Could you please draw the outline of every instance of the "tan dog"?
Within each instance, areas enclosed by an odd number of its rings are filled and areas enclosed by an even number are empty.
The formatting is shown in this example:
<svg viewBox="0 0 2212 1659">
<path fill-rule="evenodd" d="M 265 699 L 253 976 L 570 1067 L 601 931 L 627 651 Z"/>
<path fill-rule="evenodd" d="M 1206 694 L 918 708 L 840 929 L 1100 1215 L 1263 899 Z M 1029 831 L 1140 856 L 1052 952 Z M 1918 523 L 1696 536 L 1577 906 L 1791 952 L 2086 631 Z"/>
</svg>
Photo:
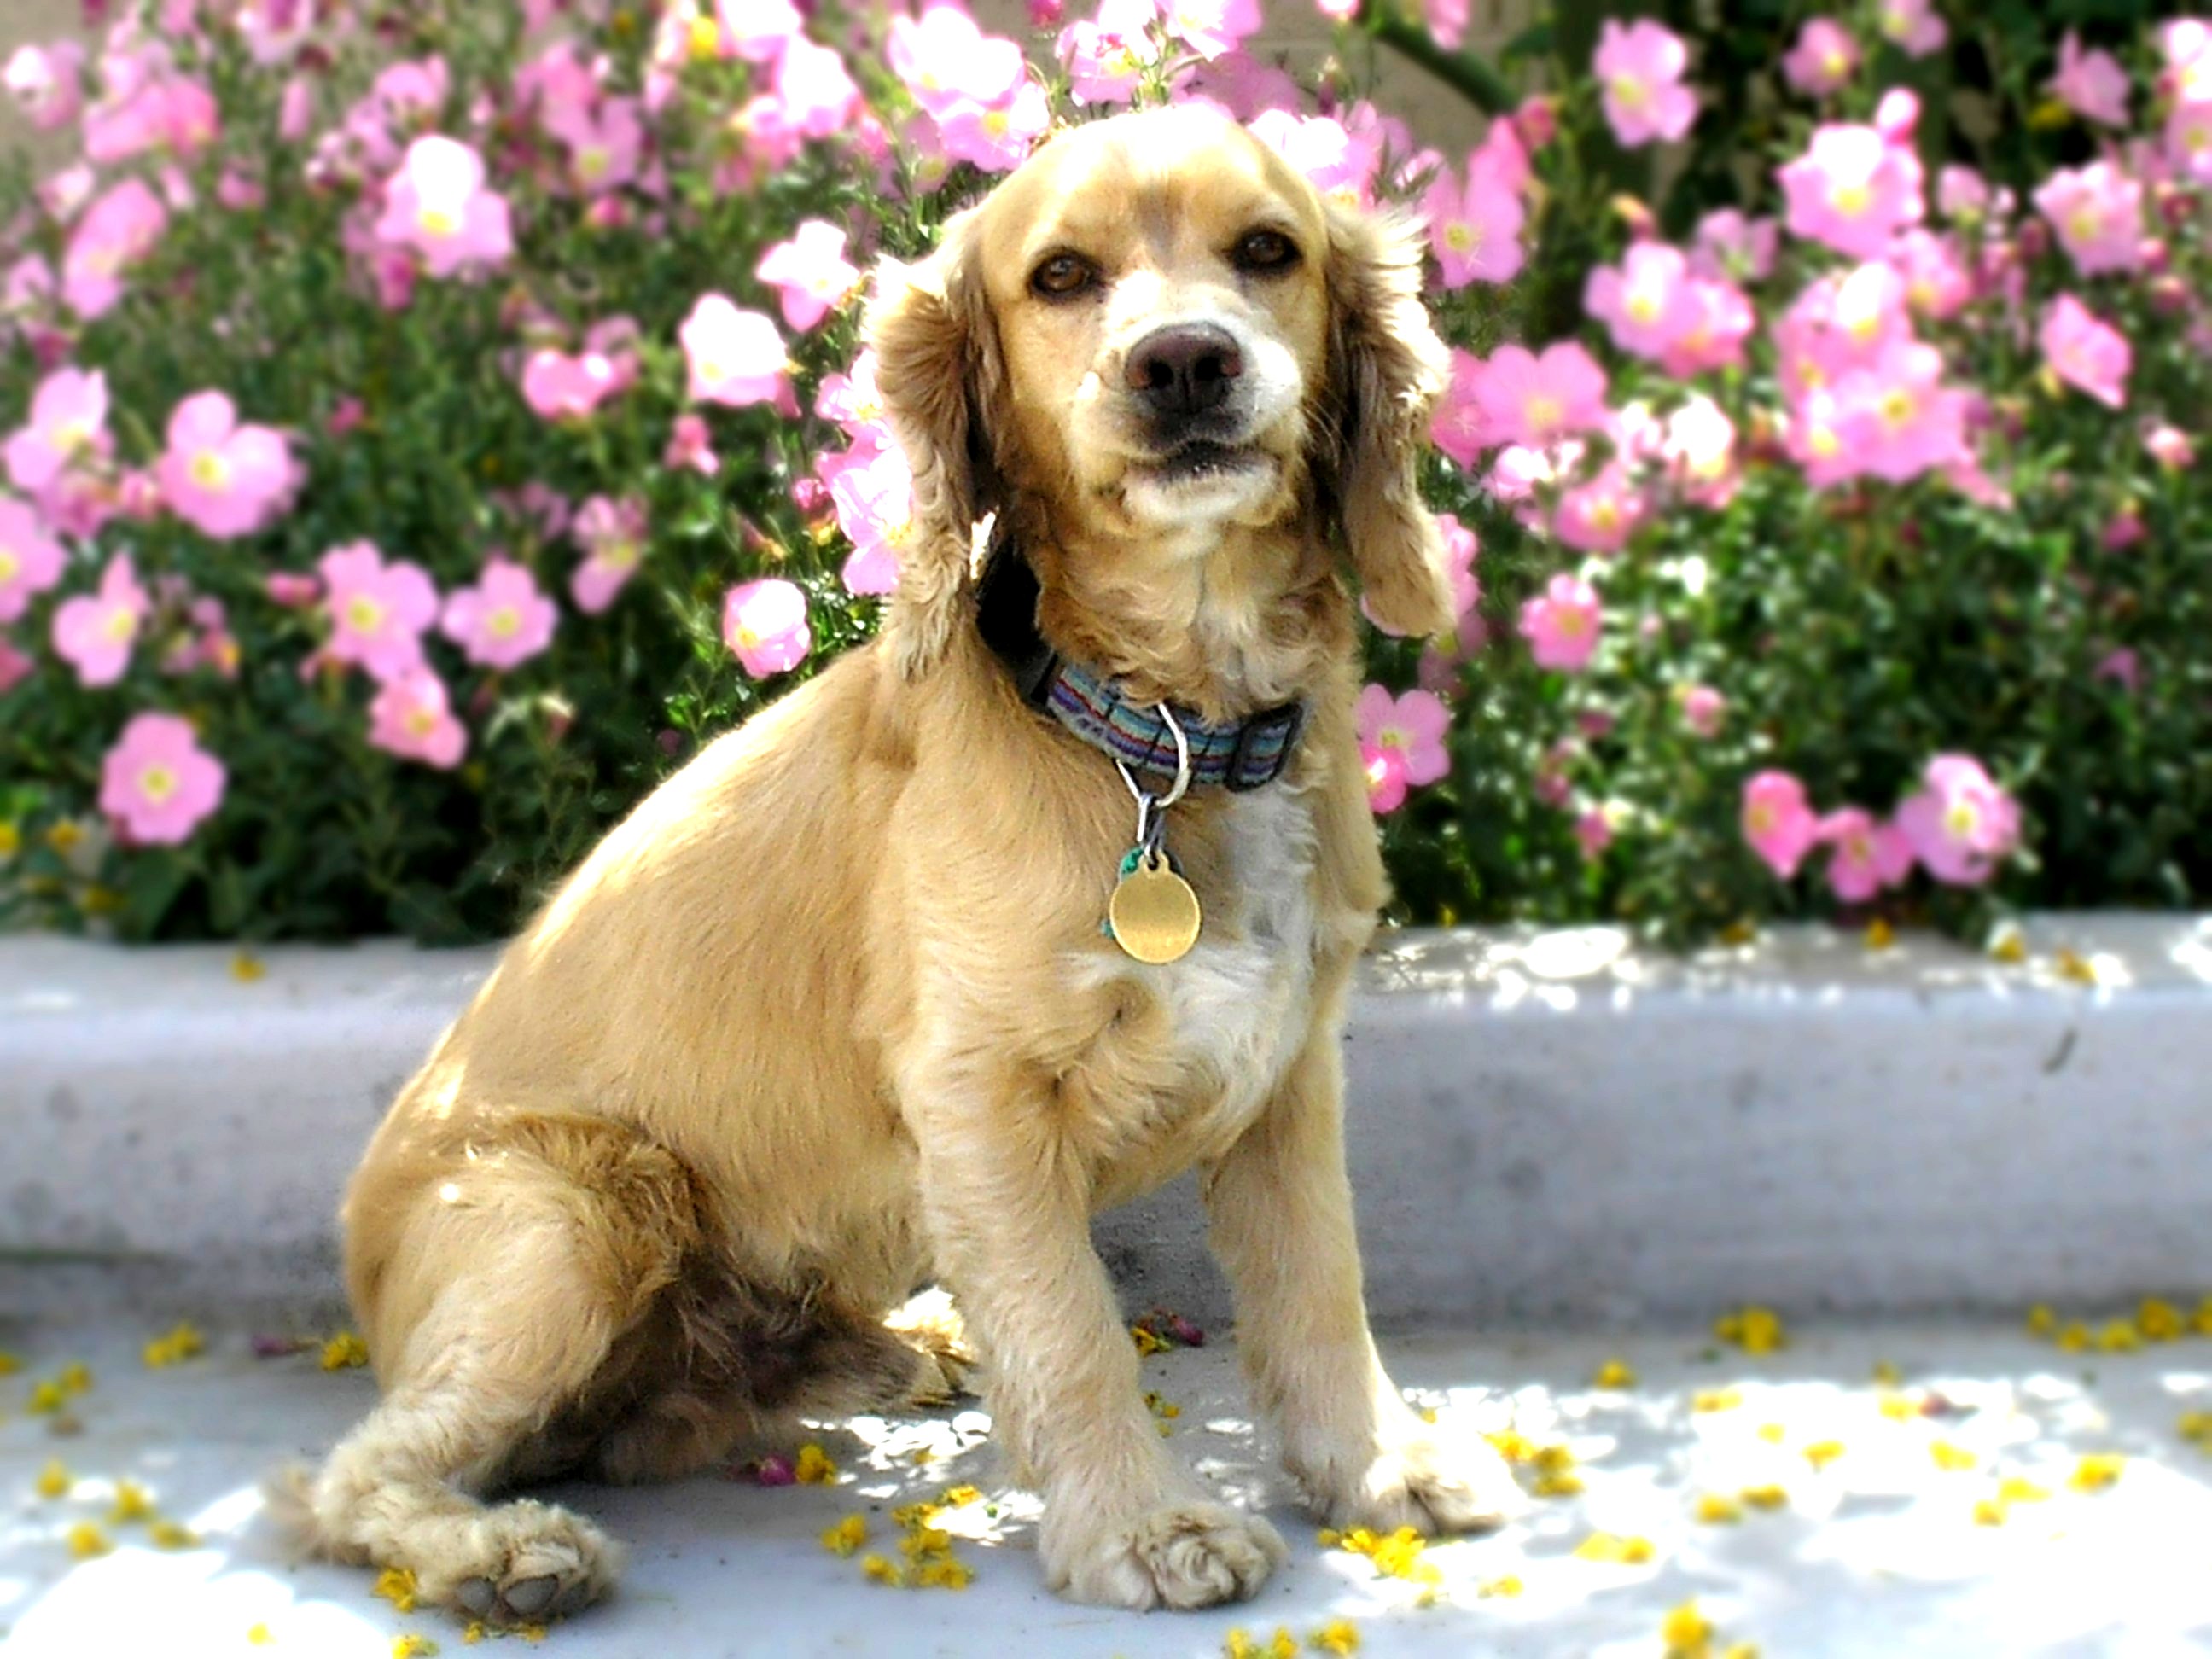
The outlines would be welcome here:
<svg viewBox="0 0 2212 1659">
<path fill-rule="evenodd" d="M 613 1582 L 618 1551 L 589 1521 L 534 1501 L 481 1502 L 511 1483 L 570 1469 L 626 1481 L 696 1471 L 776 1416 L 890 1409 L 944 1398 L 971 1358 L 953 1322 L 894 1316 L 932 1279 L 957 1294 L 1014 1478 L 1042 1492 L 1042 1557 L 1051 1585 L 1087 1602 L 1192 1607 L 1252 1595 L 1283 1550 L 1266 1521 L 1223 1507 L 1164 1450 L 1140 1403 L 1136 1355 L 1088 1232 L 1091 1213 L 1199 1165 L 1256 1406 L 1314 1507 L 1335 1524 L 1449 1531 L 1494 1524 L 1516 1489 L 1487 1444 L 1425 1426 L 1384 1375 L 1367 1326 L 1340 1131 L 1340 1031 L 1348 980 L 1385 890 L 1353 726 L 1356 621 L 1338 566 L 1346 552 L 1377 618 L 1410 634 L 1450 623 L 1449 587 L 1414 473 L 1445 358 L 1420 306 L 1419 242 L 1400 228 L 1335 207 L 1235 125 L 1189 109 L 1121 117 L 1060 136 L 949 230 L 926 264 L 884 270 L 872 322 L 882 390 L 916 475 L 917 520 L 884 634 L 707 750 L 615 830 L 551 902 L 398 1097 L 352 1183 L 345 1210 L 349 1287 L 386 1397 L 294 1496 L 319 1547 L 340 1558 L 412 1569 L 425 1598 L 506 1621 L 580 1607 Z M 1297 700 L 1306 725 L 1281 779 L 1243 793 L 1198 787 L 1167 812 L 1167 842 L 1205 908 L 1196 948 L 1168 966 L 1133 961 L 1100 927 L 1136 811 L 1109 757 L 1024 702 L 975 624 L 970 532 L 988 514 L 1037 574 L 1039 631 L 1127 693 L 1212 721 Z"/>
</svg>

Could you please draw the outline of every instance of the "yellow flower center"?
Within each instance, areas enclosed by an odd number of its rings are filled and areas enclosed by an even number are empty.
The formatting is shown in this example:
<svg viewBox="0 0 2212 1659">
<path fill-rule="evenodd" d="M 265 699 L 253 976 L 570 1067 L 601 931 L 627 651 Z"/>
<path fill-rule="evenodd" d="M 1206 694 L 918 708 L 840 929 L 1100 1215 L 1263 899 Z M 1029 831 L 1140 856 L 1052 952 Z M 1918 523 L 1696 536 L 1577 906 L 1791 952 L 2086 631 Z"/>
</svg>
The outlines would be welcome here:
<svg viewBox="0 0 2212 1659">
<path fill-rule="evenodd" d="M 1656 321 L 1661 314 L 1662 307 L 1658 296 L 1648 291 L 1639 291 L 1631 298 L 1627 309 L 1632 319 L 1640 324 L 1648 325 Z"/>
<path fill-rule="evenodd" d="M 1468 253 L 1480 246 L 1480 235 L 1477 228 L 1469 223 L 1453 222 L 1445 227 L 1444 239 L 1447 247 L 1455 252 Z"/>
<path fill-rule="evenodd" d="M 134 637 L 137 628 L 137 617 L 131 611 L 119 607 L 111 611 L 102 630 L 109 641 L 115 643 L 127 642 Z"/>
<path fill-rule="evenodd" d="M 146 799 L 157 805 L 166 802 L 176 792 L 179 781 L 173 769 L 165 764 L 157 763 L 143 768 L 139 777 L 140 792 Z"/>
<path fill-rule="evenodd" d="M 762 636 L 751 624 L 741 622 L 736 631 L 738 646 L 742 649 L 753 649 L 762 643 Z"/>
<path fill-rule="evenodd" d="M 1847 57 L 1841 51 L 1831 48 L 1821 58 L 1822 68 L 1826 76 L 1833 78 L 1840 77 L 1846 74 L 1850 67 Z"/>
<path fill-rule="evenodd" d="M 579 173 L 586 181 L 595 180 L 605 175 L 611 166 L 611 153 L 605 146 L 588 145 L 578 151 L 576 163 Z"/>
<path fill-rule="evenodd" d="M 1836 211 L 1848 217 L 1856 217 L 1865 213 L 1871 204 L 1871 192 L 1868 184 L 1862 181 L 1838 184 L 1831 191 L 1830 204 Z"/>
<path fill-rule="evenodd" d="M 1813 427 L 1808 434 L 1808 447 L 1816 456 L 1823 459 L 1832 458 L 1840 450 L 1840 441 L 1834 428 L 1823 424 Z"/>
<path fill-rule="evenodd" d="M 1002 110 L 992 109 L 985 112 L 981 118 L 981 125 L 985 132 L 994 137 L 1003 137 L 1008 131 L 1011 124 L 1009 112 Z"/>
<path fill-rule="evenodd" d="M 882 539 L 886 545 L 895 550 L 902 548 L 907 544 L 913 529 L 912 519 L 908 517 L 884 526 L 881 533 Z"/>
<path fill-rule="evenodd" d="M 1387 726 L 1378 730 L 1375 741 L 1377 748 L 1403 750 L 1408 747 L 1407 735 L 1403 730 L 1394 726 Z"/>
<path fill-rule="evenodd" d="M 428 738 L 438 725 L 438 716 L 433 709 L 419 705 L 409 712 L 404 721 L 405 728 L 410 736 L 419 738 Z"/>
<path fill-rule="evenodd" d="M 2072 238 L 2079 242 L 2096 239 L 2101 228 L 2101 222 L 2094 209 L 2085 205 L 2075 210 L 2068 218 L 2069 231 Z"/>
<path fill-rule="evenodd" d="M 1650 102 L 1649 88 L 1638 79 L 1627 74 L 1613 76 L 1608 84 L 1608 88 L 1614 100 L 1625 107 L 1632 110 L 1640 110 Z"/>
<path fill-rule="evenodd" d="M 1978 827 L 1979 817 L 1978 810 L 1971 801 L 1962 799 L 1951 805 L 1945 812 L 1944 822 L 1947 831 L 1955 838 L 1964 839 L 1972 835 Z"/>
<path fill-rule="evenodd" d="M 94 428 L 90 422 L 80 420 L 64 423 L 54 430 L 54 447 L 66 454 L 72 454 L 88 446 L 92 441 Z"/>
<path fill-rule="evenodd" d="M 1611 530 L 1618 526 L 1621 516 L 1618 504 L 1609 497 L 1601 500 L 1589 509 L 1588 515 L 1590 524 L 1599 530 Z"/>
<path fill-rule="evenodd" d="M 1558 423 L 1564 416 L 1564 407 L 1558 399 L 1543 394 L 1537 394 L 1528 398 L 1524 409 L 1526 424 L 1539 430 L 1546 429 Z"/>
<path fill-rule="evenodd" d="M 1136 73 L 1139 66 L 1134 52 L 1127 46 L 1115 46 L 1100 56 L 1099 62 L 1101 71 L 1107 76 L 1118 77 Z"/>
<path fill-rule="evenodd" d="M 489 613 L 486 620 L 486 629 L 496 638 L 510 638 L 519 632 L 521 624 L 519 613 L 513 606 L 503 606 Z"/>
<path fill-rule="evenodd" d="M 213 450 L 204 450 L 194 454 L 190 462 L 188 471 L 194 483 L 203 489 L 217 492 L 225 490 L 230 480 L 231 468 L 222 453 Z"/>
<path fill-rule="evenodd" d="M 1770 805 L 1764 802 L 1755 802 L 1748 809 L 1746 815 L 1746 827 L 1752 835 L 1764 835 L 1773 830 L 1778 822 L 1777 811 Z"/>
<path fill-rule="evenodd" d="M 21 562 L 11 550 L 0 546 L 0 586 L 14 581 L 22 569 Z"/>
<path fill-rule="evenodd" d="M 1570 636 L 1577 636 L 1587 629 L 1587 622 L 1583 613 L 1579 609 L 1562 609 L 1554 611 L 1554 626 L 1559 633 Z"/>
<path fill-rule="evenodd" d="M 459 215 L 442 207 L 425 206 L 418 210 L 417 219 L 418 228 L 428 235 L 441 239 L 455 236 L 462 228 Z"/>
<path fill-rule="evenodd" d="M 357 595 L 349 601 L 345 613 L 349 627 L 355 631 L 364 635 L 374 634 L 380 629 L 385 616 L 385 608 L 373 599 L 366 595 Z"/>
<path fill-rule="evenodd" d="M 1881 400 L 1880 409 L 1884 422 L 1893 428 L 1901 427 L 1910 421 L 1917 410 L 1917 403 L 1910 392 L 1899 387 L 1887 392 Z"/>
<path fill-rule="evenodd" d="M 695 16 L 690 21 L 688 33 L 689 52 L 694 60 L 702 61 L 713 58 L 719 55 L 720 42 L 720 32 L 718 21 L 711 16 Z"/>
<path fill-rule="evenodd" d="M 599 561 L 605 568 L 613 570 L 627 570 L 634 568 L 639 561 L 641 550 L 639 544 L 627 539 L 620 539 L 603 544 L 599 551 Z"/>
</svg>

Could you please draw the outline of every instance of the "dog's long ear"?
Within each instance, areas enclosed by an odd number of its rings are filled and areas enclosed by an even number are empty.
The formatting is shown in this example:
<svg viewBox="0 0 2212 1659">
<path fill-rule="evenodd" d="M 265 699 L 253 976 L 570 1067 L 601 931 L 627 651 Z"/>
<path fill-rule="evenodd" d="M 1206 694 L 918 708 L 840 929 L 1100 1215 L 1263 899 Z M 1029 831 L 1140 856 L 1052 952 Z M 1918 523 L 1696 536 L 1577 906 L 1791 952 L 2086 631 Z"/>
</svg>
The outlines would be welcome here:
<svg viewBox="0 0 2212 1659">
<path fill-rule="evenodd" d="M 1332 432 L 1321 464 L 1334 470 L 1332 493 L 1370 615 L 1391 632 L 1423 637 L 1445 632 L 1455 621 L 1452 595 L 1439 530 L 1419 496 L 1419 466 L 1427 447 L 1431 411 L 1449 381 L 1449 356 L 1432 328 L 1421 299 L 1423 240 L 1413 222 L 1331 205 L 1327 277 L 1331 307 L 1329 357 Z"/>
<path fill-rule="evenodd" d="M 994 503 L 987 499 L 993 449 L 985 412 L 996 402 L 1003 376 L 994 326 L 974 262 L 975 216 L 971 210 L 949 222 L 937 252 L 911 266 L 886 259 L 879 269 L 866 328 L 878 359 L 877 378 L 884 404 L 914 474 L 914 522 L 885 629 L 902 677 L 916 678 L 940 659 L 963 611 L 974 525 Z"/>
</svg>

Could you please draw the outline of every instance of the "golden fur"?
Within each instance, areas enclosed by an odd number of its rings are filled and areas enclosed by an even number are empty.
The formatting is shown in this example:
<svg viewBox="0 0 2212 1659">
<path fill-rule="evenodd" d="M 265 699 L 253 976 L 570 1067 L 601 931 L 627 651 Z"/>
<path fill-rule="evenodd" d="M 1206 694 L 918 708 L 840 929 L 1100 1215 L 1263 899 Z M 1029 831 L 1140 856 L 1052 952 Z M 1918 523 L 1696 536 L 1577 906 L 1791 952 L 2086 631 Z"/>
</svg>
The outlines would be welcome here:
<svg viewBox="0 0 2212 1659">
<path fill-rule="evenodd" d="M 1091 1212 L 1199 1165 L 1257 1407 L 1315 1507 L 1336 1524 L 1455 1529 L 1494 1522 L 1514 1488 L 1486 1445 L 1425 1426 L 1389 1384 L 1368 1332 L 1341 1143 L 1339 1036 L 1348 980 L 1385 890 L 1352 723 L 1356 635 L 1344 555 L 1377 617 L 1408 633 L 1449 625 L 1449 589 L 1413 472 L 1444 362 L 1419 301 L 1419 244 L 1401 227 L 1336 208 L 1237 127 L 1198 111 L 1122 116 L 1061 136 L 951 226 L 932 258 L 880 272 L 871 325 L 883 392 L 916 474 L 917 524 L 884 634 L 710 747 L 611 834 L 550 902 L 392 1105 L 344 1205 L 349 1286 L 385 1393 L 372 1415 L 291 1493 L 299 1522 L 326 1553 L 415 1571 L 425 1598 L 505 1621 L 580 1607 L 613 1583 L 618 1551 L 589 1521 L 534 1501 L 483 1502 L 503 1486 L 567 1469 L 633 1480 L 696 1470 L 780 1414 L 889 1408 L 946 1397 L 976 1359 L 1013 1477 L 1042 1490 L 1047 1579 L 1082 1601 L 1194 1607 L 1253 1594 L 1283 1547 L 1264 1520 L 1222 1506 L 1164 1450 L 1139 1401 L 1136 1357 L 1088 1234 Z M 1107 886 L 1134 830 L 1132 800 L 1107 759 L 1023 706 L 970 622 L 975 525 L 996 513 L 1039 573 L 1047 636 L 1130 690 L 1220 718 L 1302 697 L 1310 721 L 1285 778 L 1246 797 L 1199 788 L 1170 813 L 1169 841 L 1206 907 L 1206 934 L 1182 963 L 1143 969 L 1099 935 Z M 1158 325 L 1212 319 L 1243 343 L 1256 424 L 1233 475 L 1190 483 L 1153 474 L 1123 373 L 1132 345 Z M 1072 249 L 1096 267 L 1088 292 L 1054 302 L 1030 287 L 1037 260 Z M 1296 245 L 1291 267 L 1255 274 L 1231 257 L 1255 227 Z M 932 1279 L 951 1287 L 963 1315 L 896 1312 Z"/>
</svg>

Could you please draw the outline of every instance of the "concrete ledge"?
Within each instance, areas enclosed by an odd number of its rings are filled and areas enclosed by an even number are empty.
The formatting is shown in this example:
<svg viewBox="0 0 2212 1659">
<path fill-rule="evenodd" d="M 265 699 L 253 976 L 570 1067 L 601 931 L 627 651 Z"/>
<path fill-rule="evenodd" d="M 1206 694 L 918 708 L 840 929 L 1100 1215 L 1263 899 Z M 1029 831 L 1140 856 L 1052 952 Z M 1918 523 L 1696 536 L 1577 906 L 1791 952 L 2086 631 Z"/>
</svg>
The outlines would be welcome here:
<svg viewBox="0 0 2212 1659">
<path fill-rule="evenodd" d="M 2045 917 L 2027 927 L 2028 961 L 2007 967 L 1927 937 L 1870 953 L 1851 935 L 1790 927 L 1752 946 L 1679 959 L 1632 949 L 1617 930 L 1396 934 L 1370 960 L 1349 1033 L 1351 1143 L 1374 1310 L 1386 1324 L 1448 1326 L 1493 1318 L 1642 1322 L 1757 1298 L 1794 1310 L 1892 1313 L 2095 1300 L 2212 1286 L 2212 917 L 2096 915 Z M 125 950 L 72 940 L 0 939 L 0 1308 L 53 1314 L 126 1299 L 175 1306 L 320 1300 L 335 1294 L 331 1216 L 341 1185 L 388 1097 L 490 966 L 492 951 L 427 953 L 393 943 L 266 952 L 266 978 L 240 983 L 228 949 Z M 1226 1301 L 1205 1253 L 1197 1206 L 1184 1182 L 1101 1220 L 1100 1242 L 1136 1307 L 1164 1303 L 1218 1321 Z M 2057 971 L 2061 946 L 2093 965 L 2094 985 Z"/>
</svg>

